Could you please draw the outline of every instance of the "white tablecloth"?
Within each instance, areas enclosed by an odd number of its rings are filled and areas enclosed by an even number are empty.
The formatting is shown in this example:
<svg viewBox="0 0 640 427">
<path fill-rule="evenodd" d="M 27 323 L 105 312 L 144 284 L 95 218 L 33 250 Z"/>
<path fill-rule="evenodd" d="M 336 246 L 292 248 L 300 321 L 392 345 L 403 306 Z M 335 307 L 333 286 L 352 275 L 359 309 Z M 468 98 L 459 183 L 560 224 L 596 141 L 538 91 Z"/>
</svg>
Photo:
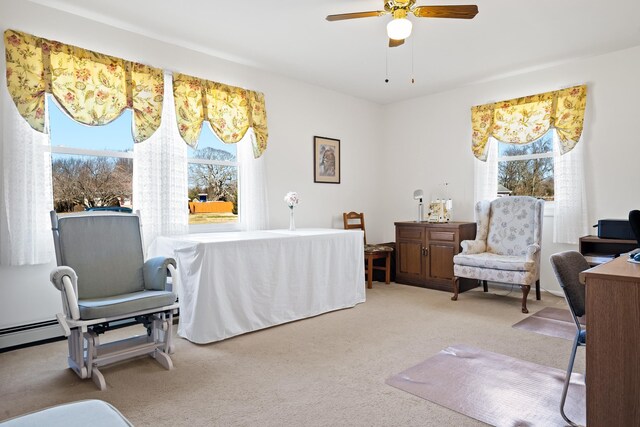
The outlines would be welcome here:
<svg viewBox="0 0 640 427">
<path fill-rule="evenodd" d="M 365 290 L 363 236 L 360 230 L 316 229 L 303 229 L 295 231 L 275 230 L 248 232 L 205 233 L 156 238 L 148 252 L 148 256 L 170 256 L 176 258 L 180 283 L 179 293 L 180 309 L 178 335 L 196 343 L 209 343 L 244 333 L 356 305 L 365 301 Z"/>
</svg>

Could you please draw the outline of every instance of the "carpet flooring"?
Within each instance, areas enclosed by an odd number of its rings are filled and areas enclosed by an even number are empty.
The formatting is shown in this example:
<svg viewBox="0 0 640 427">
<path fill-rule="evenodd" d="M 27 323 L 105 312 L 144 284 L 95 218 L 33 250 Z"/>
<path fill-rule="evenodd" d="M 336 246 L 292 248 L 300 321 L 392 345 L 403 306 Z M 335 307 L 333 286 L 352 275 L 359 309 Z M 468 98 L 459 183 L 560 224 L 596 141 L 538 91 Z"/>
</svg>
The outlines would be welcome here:
<svg viewBox="0 0 640 427">
<path fill-rule="evenodd" d="M 449 293 L 409 286 L 374 282 L 374 288 L 367 291 L 367 301 L 351 309 L 342 310 L 205 345 L 197 345 L 178 337 L 173 358 L 175 369 L 166 371 L 150 358 L 144 357 L 101 369 L 105 376 L 108 388 L 103 392 L 98 391 L 91 380 L 81 380 L 66 366 L 67 342 L 57 342 L 0 354 L 0 420 L 56 404 L 83 399 L 102 399 L 112 404 L 137 426 L 477 426 L 483 423 L 385 384 L 387 378 L 434 355 L 452 344 L 461 343 L 542 365 L 565 370 L 572 342 L 512 328 L 522 317 L 519 292 L 498 295 L 475 290 L 463 293 L 457 302 L 451 301 Z M 530 297 L 529 306 L 532 311 L 548 307 L 566 308 L 564 300 L 544 292 L 542 302 Z M 584 352 L 578 351 L 575 371 L 584 372 Z M 126 328 L 106 334 L 116 337 L 132 332 Z"/>
</svg>

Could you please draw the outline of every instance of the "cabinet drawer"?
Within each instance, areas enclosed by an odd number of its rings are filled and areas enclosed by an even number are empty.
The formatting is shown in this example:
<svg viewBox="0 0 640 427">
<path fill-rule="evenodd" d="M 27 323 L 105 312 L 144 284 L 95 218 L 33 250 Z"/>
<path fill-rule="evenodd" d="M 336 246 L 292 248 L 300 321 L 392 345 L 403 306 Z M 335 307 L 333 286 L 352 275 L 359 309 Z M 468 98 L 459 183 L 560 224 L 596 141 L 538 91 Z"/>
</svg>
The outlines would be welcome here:
<svg viewBox="0 0 640 427">
<path fill-rule="evenodd" d="M 436 231 L 430 230 L 429 239 L 431 241 L 442 241 L 451 242 L 455 241 L 455 234 L 457 234 L 453 231 Z"/>
<path fill-rule="evenodd" d="M 397 239 L 416 240 L 422 240 L 423 236 L 423 229 L 416 227 L 397 227 Z"/>
</svg>

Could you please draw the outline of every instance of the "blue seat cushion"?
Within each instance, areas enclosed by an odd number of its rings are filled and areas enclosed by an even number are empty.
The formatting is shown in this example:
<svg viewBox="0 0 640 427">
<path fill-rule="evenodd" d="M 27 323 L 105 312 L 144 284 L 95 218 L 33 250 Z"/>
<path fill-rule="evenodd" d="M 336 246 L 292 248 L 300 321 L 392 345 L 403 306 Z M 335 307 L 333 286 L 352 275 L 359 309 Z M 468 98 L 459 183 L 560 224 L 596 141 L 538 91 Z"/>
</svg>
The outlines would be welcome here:
<svg viewBox="0 0 640 427">
<path fill-rule="evenodd" d="M 143 268 L 144 260 L 139 219 L 137 215 L 133 215 L 112 213 L 113 214 L 82 214 L 63 216 L 58 219 L 59 241 L 61 258 L 59 264 L 73 268 L 78 277 L 78 299 L 95 299 L 108 297 L 115 295 L 137 292 L 145 289 Z"/>
<path fill-rule="evenodd" d="M 176 300 L 176 294 L 169 291 L 146 290 L 142 291 L 117 295 L 109 297 L 90 299 L 82 299 L 78 301 L 81 320 L 87 320 L 101 318 L 107 318 L 129 314 L 134 314 L 141 311 L 157 308 L 173 304 Z"/>
</svg>

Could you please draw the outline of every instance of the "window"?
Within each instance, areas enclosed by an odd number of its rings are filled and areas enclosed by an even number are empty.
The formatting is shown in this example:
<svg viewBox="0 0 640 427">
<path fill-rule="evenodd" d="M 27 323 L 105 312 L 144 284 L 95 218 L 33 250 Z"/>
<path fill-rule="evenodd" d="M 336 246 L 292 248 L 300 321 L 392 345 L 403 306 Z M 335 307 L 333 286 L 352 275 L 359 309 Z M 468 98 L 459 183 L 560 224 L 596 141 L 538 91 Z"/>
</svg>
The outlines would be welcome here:
<svg viewBox="0 0 640 427">
<path fill-rule="evenodd" d="M 521 145 L 498 142 L 498 197 L 507 196 L 532 196 L 549 202 L 554 200 L 554 168 L 553 151 L 554 141 L 553 136 L 555 132 L 551 129 L 539 139 L 528 144 Z"/>
<path fill-rule="evenodd" d="M 209 126 L 205 125 L 200 135 L 197 149 L 188 148 L 188 161 L 189 185 L 188 189 L 189 205 L 189 224 L 197 226 L 204 224 L 225 224 L 231 226 L 238 225 L 238 175 L 237 144 L 226 144 L 220 141 Z"/>
<path fill-rule="evenodd" d="M 47 94 L 50 128 L 54 211 L 62 214 L 98 208 L 130 212 L 132 206 L 133 142 L 131 134 L 131 111 L 127 109 L 119 118 L 104 126 L 94 127 L 83 125 L 68 117 L 60 108 L 51 96 Z"/>
<path fill-rule="evenodd" d="M 68 117 L 51 96 L 47 95 L 49 111 L 52 163 L 52 179 L 55 211 L 61 214 L 89 210 L 114 210 L 131 213 L 133 206 L 133 139 L 131 133 L 132 112 L 128 109 L 116 120 L 104 126 L 85 126 Z M 220 141 L 208 126 L 203 126 L 197 149 L 188 148 L 188 191 L 189 223 L 192 232 L 239 227 L 238 202 L 238 175 L 237 144 L 226 144 Z"/>
</svg>

